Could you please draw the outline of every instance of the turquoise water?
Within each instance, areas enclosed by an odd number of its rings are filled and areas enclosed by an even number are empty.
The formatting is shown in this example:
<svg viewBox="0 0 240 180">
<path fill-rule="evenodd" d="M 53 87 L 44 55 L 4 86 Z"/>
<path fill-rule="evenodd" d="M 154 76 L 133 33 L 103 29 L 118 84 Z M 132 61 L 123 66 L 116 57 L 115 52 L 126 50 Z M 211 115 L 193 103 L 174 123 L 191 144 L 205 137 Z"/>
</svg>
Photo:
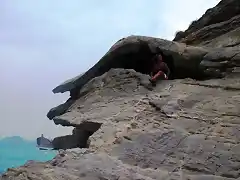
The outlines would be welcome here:
<svg viewBox="0 0 240 180">
<path fill-rule="evenodd" d="M 37 148 L 36 147 L 36 141 L 29 141 L 25 140 L 20 137 L 9 137 L 2 139 L 0 139 L 0 174 L 7 170 L 7 168 L 17 167 L 22 165 L 26 163 L 29 160 L 42 161 L 47 161 L 52 159 L 56 156 L 57 152 L 55 151 L 42 151 Z"/>
</svg>

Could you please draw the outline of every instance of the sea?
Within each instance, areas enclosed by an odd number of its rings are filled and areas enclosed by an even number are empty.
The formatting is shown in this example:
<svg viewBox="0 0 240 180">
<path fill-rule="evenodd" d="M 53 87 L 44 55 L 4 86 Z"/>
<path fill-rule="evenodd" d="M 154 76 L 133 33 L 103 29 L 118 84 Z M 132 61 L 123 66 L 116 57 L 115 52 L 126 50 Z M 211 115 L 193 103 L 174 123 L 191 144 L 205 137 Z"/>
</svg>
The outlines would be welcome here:
<svg viewBox="0 0 240 180">
<path fill-rule="evenodd" d="M 8 137 L 2 138 L 0 140 L 0 174 L 4 173 L 7 169 L 7 168 L 11 168 L 18 167 L 24 165 L 27 161 L 31 160 L 43 162 L 53 159 L 56 155 L 58 151 L 48 150 L 39 150 L 36 146 L 36 141 L 34 141 L 26 140 L 20 137 L 16 136 L 12 137 Z"/>
</svg>

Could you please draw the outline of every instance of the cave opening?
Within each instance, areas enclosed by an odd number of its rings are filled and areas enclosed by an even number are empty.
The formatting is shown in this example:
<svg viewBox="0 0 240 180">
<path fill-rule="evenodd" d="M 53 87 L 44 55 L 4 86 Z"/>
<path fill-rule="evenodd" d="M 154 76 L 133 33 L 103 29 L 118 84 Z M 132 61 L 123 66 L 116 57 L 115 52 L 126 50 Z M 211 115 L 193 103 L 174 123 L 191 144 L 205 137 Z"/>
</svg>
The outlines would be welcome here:
<svg viewBox="0 0 240 180">
<path fill-rule="evenodd" d="M 108 63 L 106 63 L 97 70 L 99 70 L 97 76 L 101 75 L 106 72 L 110 70 L 109 69 L 113 68 L 134 69 L 134 70 L 143 74 L 150 74 L 153 64 L 152 65 L 152 60 L 153 56 L 157 53 L 154 52 L 159 52 L 161 53 L 163 57 L 163 61 L 167 64 L 171 72 L 169 78 L 169 80 L 175 79 L 179 79 L 190 78 L 198 80 L 203 80 L 207 78 L 205 77 L 204 77 L 202 72 L 198 68 L 198 64 L 194 63 L 197 62 L 198 61 L 193 61 L 192 60 L 193 64 L 185 65 L 181 66 L 175 64 L 176 62 L 180 62 L 182 57 L 180 56 L 182 55 L 171 54 L 167 54 L 163 51 L 161 49 L 155 48 L 152 50 L 150 49 L 148 44 L 143 44 L 138 47 L 138 49 L 131 50 L 127 51 L 123 51 L 112 55 Z M 181 59 L 176 59 L 179 58 Z"/>
<path fill-rule="evenodd" d="M 79 125 L 73 126 L 75 127 L 73 130 L 71 135 L 60 136 L 53 139 L 52 143 L 54 150 L 55 150 L 64 149 L 62 150 L 77 148 L 89 148 L 91 142 L 89 138 L 97 131 L 99 130 L 102 125 L 101 123 L 93 122 L 84 122 Z"/>
<path fill-rule="evenodd" d="M 100 66 L 96 75 L 97 76 L 99 76 L 108 71 L 112 68 L 135 69 L 134 70 L 143 74 L 150 74 L 153 64 L 152 59 L 153 57 L 156 53 L 151 50 L 148 45 L 149 44 L 141 44 L 137 50 L 130 50 L 126 52 L 127 51 L 113 54 L 115 55 L 111 55 L 109 62 L 104 64 L 105 65 Z M 168 56 L 162 52 L 161 53 L 163 57 L 163 60 L 168 66 L 171 72 L 169 79 L 174 79 L 175 75 L 175 70 L 174 61 L 170 54 Z"/>
<path fill-rule="evenodd" d="M 163 56 L 163 61 L 169 66 L 170 72 L 169 80 L 178 79 L 182 79 L 189 78 L 197 80 L 204 80 L 211 79 L 213 75 L 206 75 L 203 69 L 200 69 L 199 63 L 202 61 L 201 57 L 193 56 L 191 60 L 186 60 L 185 57 L 178 53 L 174 52 L 170 53 L 156 46 L 150 48 L 149 44 L 145 42 L 140 42 L 137 49 L 130 46 L 128 51 L 124 51 L 114 54 L 113 60 L 105 67 L 107 69 L 102 69 L 105 73 L 111 68 L 117 68 L 132 69 L 143 74 L 150 74 L 153 64 L 152 58 L 157 54 L 155 53 L 159 53 Z M 124 48 L 127 49 L 127 47 Z"/>
<path fill-rule="evenodd" d="M 142 50 L 143 51 L 128 53 L 121 55 L 116 58 L 116 61 L 121 62 L 120 68 L 121 67 L 125 69 L 133 69 L 138 72 L 140 72 L 143 74 L 148 74 L 148 76 L 151 72 L 152 66 L 153 66 L 152 59 L 154 55 L 152 52 L 150 52 Z M 169 79 L 174 79 L 174 74 L 175 70 L 173 58 L 170 57 L 163 54 L 163 60 L 168 66 L 171 72 Z"/>
</svg>

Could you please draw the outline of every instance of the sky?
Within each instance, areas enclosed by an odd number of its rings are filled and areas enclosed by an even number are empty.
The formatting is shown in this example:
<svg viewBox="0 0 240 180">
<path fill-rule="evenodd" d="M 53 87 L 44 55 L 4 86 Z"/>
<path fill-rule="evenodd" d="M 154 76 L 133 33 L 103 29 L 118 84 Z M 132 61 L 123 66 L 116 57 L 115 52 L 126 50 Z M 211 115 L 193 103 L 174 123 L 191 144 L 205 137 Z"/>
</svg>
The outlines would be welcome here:
<svg viewBox="0 0 240 180">
<path fill-rule="evenodd" d="M 185 30 L 192 21 L 200 17 L 207 9 L 216 5 L 220 0 L 120 0 L 103 1 L 97 0 L 73 0 L 69 1 L 63 0 L 40 0 L 36 1 L 30 0 L 0 0 L 0 97 L 0 136 L 13 136 L 18 135 L 29 139 L 33 139 L 43 134 L 50 138 L 61 135 L 69 134 L 73 128 L 57 126 L 46 117 L 47 112 L 53 107 L 66 101 L 69 95 L 68 93 L 60 94 L 53 94 L 52 89 L 64 81 L 86 71 L 100 59 L 116 41 L 123 37 L 131 35 L 137 35 L 152 36 L 172 40 L 177 30 Z"/>
</svg>

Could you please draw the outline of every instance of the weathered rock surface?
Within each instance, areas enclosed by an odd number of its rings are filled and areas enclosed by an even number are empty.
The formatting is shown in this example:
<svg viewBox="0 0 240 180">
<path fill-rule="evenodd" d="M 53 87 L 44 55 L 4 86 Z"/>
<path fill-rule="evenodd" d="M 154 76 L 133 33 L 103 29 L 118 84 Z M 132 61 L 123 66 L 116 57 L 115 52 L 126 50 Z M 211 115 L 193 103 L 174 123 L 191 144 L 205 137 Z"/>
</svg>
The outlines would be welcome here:
<svg viewBox="0 0 240 180">
<path fill-rule="evenodd" d="M 86 145 L 87 149 L 72 149 L 61 152 L 52 160 L 46 163 L 30 162 L 21 167 L 8 170 L 0 179 L 5 180 L 15 179 L 20 180 L 36 179 L 37 180 L 74 179 L 99 180 L 168 180 L 172 179 L 197 180 L 227 180 L 240 179 L 240 51 L 238 45 L 229 47 L 209 44 L 199 47 L 189 46 L 182 43 L 168 41 L 151 37 L 131 36 L 117 42 L 101 60 L 92 68 L 84 74 L 68 81 L 54 89 L 54 93 L 70 91 L 70 97 L 66 103 L 50 110 L 47 116 L 57 124 L 76 127 L 72 135 L 54 139 L 59 149 L 84 147 L 80 142 Z M 150 57 L 156 47 L 160 47 L 170 62 L 173 73 L 171 80 L 159 82 L 156 87 L 152 88 L 149 83 L 147 72 L 149 64 L 145 57 Z M 212 17 L 219 17 L 221 21 L 213 23 L 224 22 L 232 18 L 227 16 L 221 20 L 220 15 L 223 11 L 218 7 L 210 11 Z M 239 6 L 239 2 L 227 1 L 223 0 L 218 6 L 229 8 L 229 2 Z M 214 38 L 222 38 L 221 42 L 228 41 L 221 35 Z M 212 23 L 202 24 L 203 28 Z M 137 59 L 141 66 L 135 65 Z M 209 79 L 195 78 L 204 76 Z M 236 7 L 231 6 L 233 12 Z M 233 32 L 228 30 L 227 34 Z"/>
<path fill-rule="evenodd" d="M 227 47 L 240 46 L 240 0 L 221 0 L 218 5 L 212 8 L 208 9 L 204 15 L 198 20 L 192 22 L 188 29 L 184 32 L 178 32 L 175 36 L 174 41 L 185 43 L 189 45 L 205 45 L 211 47 Z"/>
<path fill-rule="evenodd" d="M 240 108 L 240 80 L 238 72 L 222 79 L 199 81 L 188 79 L 164 81 L 158 84 L 155 89 L 149 90 L 146 85 L 148 77 L 132 70 L 118 69 L 113 69 L 103 75 L 92 80 L 81 89 L 83 95 L 69 108 L 67 113 L 56 118 L 62 122 L 67 121 L 67 123 L 77 125 L 81 128 L 90 131 L 97 131 L 90 137 L 91 143 L 89 149 L 84 153 L 72 152 L 57 156 L 54 160 L 47 163 L 32 163 L 16 169 L 10 169 L 0 180 L 12 179 L 109 179 L 197 179 L 236 179 L 240 177 Z M 97 124 L 101 125 L 98 130 L 94 129 Z"/>
</svg>

